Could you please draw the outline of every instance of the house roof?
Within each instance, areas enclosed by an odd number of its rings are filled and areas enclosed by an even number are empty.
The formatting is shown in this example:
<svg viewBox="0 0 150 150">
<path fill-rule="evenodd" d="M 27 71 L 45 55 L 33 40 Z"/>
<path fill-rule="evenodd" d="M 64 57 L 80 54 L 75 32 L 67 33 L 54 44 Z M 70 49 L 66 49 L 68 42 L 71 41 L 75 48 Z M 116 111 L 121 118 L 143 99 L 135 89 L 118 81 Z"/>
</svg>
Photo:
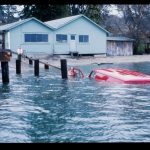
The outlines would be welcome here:
<svg viewBox="0 0 150 150">
<path fill-rule="evenodd" d="M 67 17 L 63 18 L 50 21 L 45 22 L 45 23 L 35 18 L 34 17 L 22 20 L 12 23 L 4 25 L 1 25 L 0 27 L 0 31 L 6 30 L 10 30 L 18 26 L 31 20 L 35 20 L 40 23 L 49 28 L 52 30 L 56 30 L 70 23 L 75 20 L 76 20 L 81 17 L 83 17 L 88 20 L 88 21 L 92 23 L 102 30 L 108 34 L 109 34 L 109 32 L 103 28 L 87 17 L 83 15 L 74 15 L 76 16 Z"/>
<path fill-rule="evenodd" d="M 57 29 L 69 23 L 69 22 L 73 22 L 71 21 L 78 19 L 76 18 L 80 18 L 81 15 L 77 15 L 75 16 L 67 17 L 59 19 L 57 19 L 45 22 L 45 23 L 54 28 Z"/>
<path fill-rule="evenodd" d="M 31 18 L 30 18 L 22 20 L 12 23 L 0 26 L 0 31 L 6 30 L 10 30 L 18 26 L 31 20 L 36 20 L 38 22 L 51 29 L 54 29 L 41 21 L 33 17 Z"/>
<path fill-rule="evenodd" d="M 45 22 L 45 23 L 56 30 L 74 21 L 74 20 L 78 20 L 76 19 L 83 17 L 88 20 L 88 21 L 92 23 L 102 30 L 107 33 L 109 33 L 109 32 L 97 24 L 93 21 L 87 17 L 83 15 L 74 15 L 76 16 L 72 16 L 59 19 L 49 21 Z"/>
<path fill-rule="evenodd" d="M 107 37 L 107 41 L 133 41 L 135 40 L 130 38 L 124 37 Z"/>
</svg>

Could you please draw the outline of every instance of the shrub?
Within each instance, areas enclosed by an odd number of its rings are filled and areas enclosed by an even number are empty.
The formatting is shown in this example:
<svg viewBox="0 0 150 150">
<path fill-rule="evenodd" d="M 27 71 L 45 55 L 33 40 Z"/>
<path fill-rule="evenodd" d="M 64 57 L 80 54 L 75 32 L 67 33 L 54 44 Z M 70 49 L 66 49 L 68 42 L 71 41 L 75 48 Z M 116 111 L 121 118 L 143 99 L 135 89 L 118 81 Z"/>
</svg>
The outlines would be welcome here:
<svg viewBox="0 0 150 150">
<path fill-rule="evenodd" d="M 140 55 L 144 53 L 145 51 L 145 47 L 143 42 L 140 42 L 137 48 L 137 54 L 141 54 Z"/>
</svg>

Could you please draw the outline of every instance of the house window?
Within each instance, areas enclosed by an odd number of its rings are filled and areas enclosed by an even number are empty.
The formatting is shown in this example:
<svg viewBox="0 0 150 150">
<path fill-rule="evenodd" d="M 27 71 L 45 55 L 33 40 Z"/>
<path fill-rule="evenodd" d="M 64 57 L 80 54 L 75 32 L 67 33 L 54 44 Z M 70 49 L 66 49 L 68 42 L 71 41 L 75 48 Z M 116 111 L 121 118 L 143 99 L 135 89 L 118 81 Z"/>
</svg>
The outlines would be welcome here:
<svg viewBox="0 0 150 150">
<path fill-rule="evenodd" d="M 87 35 L 79 35 L 79 42 L 82 42 L 80 43 L 85 42 L 89 42 L 89 36 Z"/>
<path fill-rule="evenodd" d="M 48 34 L 24 34 L 25 42 L 48 42 Z"/>
<path fill-rule="evenodd" d="M 71 40 L 75 40 L 75 35 L 71 35 Z"/>
<path fill-rule="evenodd" d="M 56 40 L 57 42 L 61 42 L 62 43 L 67 42 L 67 35 L 63 34 L 56 34 Z"/>
</svg>

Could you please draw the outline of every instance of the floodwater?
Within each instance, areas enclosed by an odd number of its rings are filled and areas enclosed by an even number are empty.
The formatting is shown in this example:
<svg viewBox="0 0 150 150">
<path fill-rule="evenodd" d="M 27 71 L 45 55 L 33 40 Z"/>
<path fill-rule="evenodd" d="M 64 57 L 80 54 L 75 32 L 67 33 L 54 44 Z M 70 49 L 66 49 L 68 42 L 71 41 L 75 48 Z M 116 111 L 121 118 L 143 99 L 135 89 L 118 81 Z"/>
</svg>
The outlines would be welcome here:
<svg viewBox="0 0 150 150">
<path fill-rule="evenodd" d="M 76 79 L 70 78 L 66 80 L 61 79 L 60 72 L 61 71 L 51 68 L 45 72 L 44 67 L 40 69 L 40 77 L 34 77 L 33 67 L 26 64 L 27 65 L 22 70 L 22 75 L 16 75 L 15 68 L 10 65 L 10 83 L 7 85 L 3 85 L 0 80 L 0 142 L 3 143 L 15 143 L 13 142 L 21 143 L 56 142 L 62 142 L 85 143 L 94 142 L 98 143 L 105 142 L 150 142 L 150 85 L 135 85 L 113 84 L 107 84 L 88 79 L 87 76 L 93 68 L 98 68 L 98 65 L 82 66 L 78 67 L 85 73 L 86 77 L 83 79 Z M 150 74 L 150 63 L 125 63 L 127 64 L 109 65 L 104 65 L 100 67 L 118 67 L 140 71 L 146 74 Z"/>
</svg>

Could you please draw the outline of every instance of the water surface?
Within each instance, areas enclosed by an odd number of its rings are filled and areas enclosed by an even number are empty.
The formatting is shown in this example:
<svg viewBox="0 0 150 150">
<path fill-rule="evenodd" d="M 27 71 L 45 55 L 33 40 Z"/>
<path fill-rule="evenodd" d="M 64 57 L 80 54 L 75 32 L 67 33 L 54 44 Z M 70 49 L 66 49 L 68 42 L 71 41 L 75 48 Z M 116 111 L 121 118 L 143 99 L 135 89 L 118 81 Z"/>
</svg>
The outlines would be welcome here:
<svg viewBox="0 0 150 150">
<path fill-rule="evenodd" d="M 107 84 L 88 79 L 87 76 L 93 68 L 98 68 L 99 66 L 96 65 L 80 66 L 87 78 L 82 79 L 76 79 L 70 78 L 66 80 L 61 79 L 60 72 L 61 71 L 51 68 L 47 71 L 40 69 L 40 78 L 34 77 L 33 67 L 26 65 L 22 71 L 22 75 L 16 75 L 14 67 L 10 66 L 10 83 L 7 85 L 3 85 L 0 81 L 0 142 L 6 142 L 4 143 L 15 142 L 19 143 L 22 142 L 30 143 L 45 142 L 86 142 L 84 143 L 93 142 L 150 142 L 150 89 L 150 85 L 135 85 L 113 84 Z M 118 67 L 139 71 L 150 75 L 150 63 L 127 63 L 125 64 L 104 65 L 100 67 Z"/>
</svg>

